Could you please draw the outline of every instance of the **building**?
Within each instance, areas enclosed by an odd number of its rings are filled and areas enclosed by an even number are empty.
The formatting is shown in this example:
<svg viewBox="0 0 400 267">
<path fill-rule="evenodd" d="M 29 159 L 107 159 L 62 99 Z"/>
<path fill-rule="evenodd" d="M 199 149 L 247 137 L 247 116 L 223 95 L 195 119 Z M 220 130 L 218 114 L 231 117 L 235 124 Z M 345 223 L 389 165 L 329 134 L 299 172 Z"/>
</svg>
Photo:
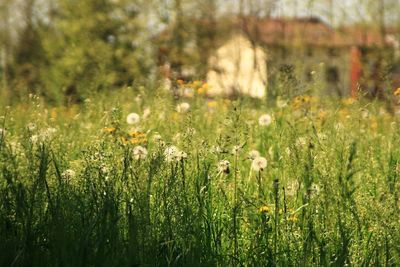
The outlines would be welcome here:
<svg viewBox="0 0 400 267">
<path fill-rule="evenodd" d="M 383 29 L 352 26 L 335 29 L 318 19 L 314 18 L 294 18 L 290 19 L 274 18 L 245 17 L 231 20 L 225 30 L 229 28 L 229 34 L 218 40 L 212 53 L 206 53 L 208 70 L 205 76 L 210 86 L 212 95 L 227 95 L 244 94 L 256 97 L 292 96 L 307 93 L 311 90 L 324 95 L 349 96 L 355 96 L 361 88 L 366 94 L 379 95 L 385 86 L 395 87 L 400 85 L 400 72 L 398 56 L 399 49 L 398 36 L 399 31 L 389 28 Z M 391 69 L 387 68 L 387 62 L 391 62 Z M 207 23 L 201 22 L 202 26 L 207 27 Z M 190 66 L 181 66 L 185 69 L 190 69 Z"/>
<path fill-rule="evenodd" d="M 392 60 L 399 47 L 395 37 L 396 31 L 389 29 L 383 34 L 378 30 L 355 27 L 349 27 L 334 29 L 317 19 L 263 19 L 248 17 L 234 23 L 234 27 L 241 33 L 241 38 L 236 34 L 216 51 L 221 61 L 212 60 L 211 68 L 207 77 L 213 77 L 209 82 L 211 87 L 219 88 L 215 92 L 231 92 L 232 88 L 216 83 L 217 78 L 210 74 L 215 72 L 212 65 L 216 65 L 219 70 L 220 79 L 232 80 L 237 77 L 237 73 L 233 74 L 221 67 L 221 63 L 240 56 L 244 57 L 248 53 L 227 53 L 221 58 L 220 51 L 227 50 L 236 42 L 244 44 L 243 37 L 248 38 L 248 44 L 243 46 L 245 51 L 250 51 L 252 47 L 263 48 L 265 61 L 259 60 L 253 66 L 253 72 L 257 70 L 266 70 L 267 75 L 255 76 L 247 73 L 248 79 L 257 79 L 261 77 L 265 84 L 265 93 L 258 92 L 257 97 L 267 94 L 271 96 L 284 95 L 290 96 L 305 93 L 310 90 L 317 91 L 325 95 L 355 96 L 362 87 L 366 94 L 379 95 L 385 81 L 383 76 L 384 68 L 383 63 L 385 58 Z M 395 69 L 392 77 L 386 78 L 395 88 L 400 80 Z M 241 85 L 241 91 L 247 95 L 251 90 Z M 241 62 L 249 59 L 235 60 Z M 256 85 L 261 82 L 256 80 Z"/>
</svg>

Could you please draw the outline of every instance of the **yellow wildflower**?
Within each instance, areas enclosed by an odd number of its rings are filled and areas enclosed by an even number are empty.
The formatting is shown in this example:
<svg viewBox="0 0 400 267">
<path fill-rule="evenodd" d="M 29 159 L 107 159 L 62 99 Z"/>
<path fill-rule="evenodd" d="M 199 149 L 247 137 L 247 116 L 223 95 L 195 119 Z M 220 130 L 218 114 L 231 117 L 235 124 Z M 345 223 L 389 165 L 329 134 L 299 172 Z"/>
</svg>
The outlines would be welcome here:
<svg viewBox="0 0 400 267">
<path fill-rule="evenodd" d="M 50 115 L 52 119 L 56 119 L 57 117 L 57 112 L 56 108 L 53 108 L 51 111 Z"/>
<path fill-rule="evenodd" d="M 137 132 L 133 131 L 134 132 L 130 132 L 129 135 L 130 137 L 135 138 L 141 138 L 146 136 L 146 134 L 141 132 Z"/>
<path fill-rule="evenodd" d="M 213 100 L 214 101 L 211 101 L 207 102 L 207 106 L 210 108 L 214 108 L 218 106 L 218 102 Z"/>
<path fill-rule="evenodd" d="M 121 136 L 120 139 L 122 143 L 122 144 L 126 145 L 130 143 L 129 142 L 128 138 L 127 138 L 123 136 Z"/>
<path fill-rule="evenodd" d="M 104 128 L 103 131 L 106 133 L 110 134 L 114 134 L 116 132 L 116 128 L 112 127 L 106 127 L 108 128 Z"/>
<path fill-rule="evenodd" d="M 197 89 L 197 93 L 200 95 L 207 93 L 206 92 L 206 90 L 202 87 L 201 87 Z"/>
<path fill-rule="evenodd" d="M 270 211 L 270 207 L 266 205 L 263 206 L 259 209 L 260 213 L 268 213 Z"/>
<path fill-rule="evenodd" d="M 134 138 L 130 139 L 130 144 L 136 145 L 139 144 L 144 143 L 148 140 L 144 137 L 137 137 L 139 138 Z"/>
<path fill-rule="evenodd" d="M 400 96 L 400 87 L 396 89 L 394 93 L 395 96 Z"/>
<path fill-rule="evenodd" d="M 294 223 L 298 221 L 298 219 L 296 215 L 291 215 L 288 219 L 289 221 Z"/>
<path fill-rule="evenodd" d="M 378 123 L 377 119 L 372 119 L 371 122 L 370 126 L 372 131 L 376 131 L 378 128 Z"/>
<path fill-rule="evenodd" d="M 351 105 L 355 103 L 357 101 L 353 98 L 349 97 L 350 98 L 343 99 L 342 102 L 344 105 Z"/>
<path fill-rule="evenodd" d="M 196 81 L 192 81 L 194 82 L 192 83 L 194 87 L 200 87 L 202 84 L 202 82 L 198 80 L 194 80 Z"/>
</svg>

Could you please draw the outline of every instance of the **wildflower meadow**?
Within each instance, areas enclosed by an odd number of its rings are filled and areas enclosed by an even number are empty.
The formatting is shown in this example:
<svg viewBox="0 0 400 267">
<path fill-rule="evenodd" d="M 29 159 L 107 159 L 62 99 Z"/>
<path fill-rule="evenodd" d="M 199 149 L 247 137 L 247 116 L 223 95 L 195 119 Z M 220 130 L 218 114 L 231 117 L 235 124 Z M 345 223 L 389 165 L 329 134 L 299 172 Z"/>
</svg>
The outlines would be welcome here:
<svg viewBox="0 0 400 267">
<path fill-rule="evenodd" d="M 121 92 L 100 94 L 84 99 L 82 104 L 62 107 L 48 105 L 41 97 L 31 95 L 17 105 L 0 107 L 0 266 L 303 266 L 400 266 L 400 183 L 400 117 L 388 109 L 385 103 L 358 98 L 336 100 L 305 94 L 291 98 L 268 101 L 246 98 L 234 100 L 205 97 L 206 83 L 190 90 L 180 88 L 175 96 L 161 89 L 153 93 L 142 88 L 125 88 Z"/>
</svg>

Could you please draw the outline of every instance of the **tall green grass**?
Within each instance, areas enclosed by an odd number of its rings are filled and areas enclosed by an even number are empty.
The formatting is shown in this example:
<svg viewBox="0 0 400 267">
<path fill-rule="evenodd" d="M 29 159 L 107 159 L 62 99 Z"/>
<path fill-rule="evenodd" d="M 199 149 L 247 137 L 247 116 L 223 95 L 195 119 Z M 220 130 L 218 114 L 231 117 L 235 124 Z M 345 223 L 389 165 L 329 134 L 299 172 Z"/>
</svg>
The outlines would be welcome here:
<svg viewBox="0 0 400 267">
<path fill-rule="evenodd" d="M 187 113 L 176 113 L 175 107 L 178 102 L 163 95 L 135 100 L 135 95 L 126 92 L 113 98 L 95 98 L 78 107 L 52 109 L 34 97 L 22 105 L 2 109 L 0 144 L 0 266 L 346 266 L 396 266 L 400 264 L 399 178 L 400 160 L 399 118 L 383 111 L 381 104 L 360 102 L 343 104 L 328 100 L 289 100 L 288 106 L 281 108 L 267 106 L 254 100 L 228 101 L 220 99 L 212 106 L 203 98 L 186 100 L 192 105 Z M 146 159 L 134 160 L 134 146 L 120 140 L 132 131 L 145 133 L 147 140 L 141 143 L 149 151 Z M 252 171 L 248 151 L 257 149 L 269 162 L 263 171 Z M 171 162 L 166 161 L 165 150 L 170 144 L 187 153 L 187 157 Z M 141 115 L 140 123 L 133 126 L 127 125 L 125 118 L 132 111 Z M 273 121 L 269 126 L 259 126 L 258 117 L 265 113 L 272 115 Z M 229 173 L 219 170 L 218 163 L 222 160 L 230 161 Z M 152 111 L 146 119 L 142 115 L 147 106 Z M 235 145 L 241 147 L 239 153 L 231 153 Z M 160 134 L 163 140 L 154 140 L 155 134 Z M 104 127 L 113 128 L 112 133 L 104 131 Z"/>
</svg>

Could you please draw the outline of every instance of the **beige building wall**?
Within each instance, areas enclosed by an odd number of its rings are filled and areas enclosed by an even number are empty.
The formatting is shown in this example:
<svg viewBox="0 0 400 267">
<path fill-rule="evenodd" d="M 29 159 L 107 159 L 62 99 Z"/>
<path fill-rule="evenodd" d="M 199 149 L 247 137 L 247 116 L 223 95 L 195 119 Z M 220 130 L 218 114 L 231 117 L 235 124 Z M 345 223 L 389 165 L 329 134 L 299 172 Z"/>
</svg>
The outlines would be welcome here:
<svg viewBox="0 0 400 267">
<path fill-rule="evenodd" d="M 252 97 L 261 98 L 265 97 L 266 93 L 267 76 L 266 55 L 262 48 L 258 46 L 253 47 L 250 41 L 242 35 L 237 34 L 216 51 L 213 57 L 209 59 L 210 70 L 207 74 L 207 81 L 210 87 L 210 95 L 230 95 L 236 93 L 248 95 Z"/>
</svg>

